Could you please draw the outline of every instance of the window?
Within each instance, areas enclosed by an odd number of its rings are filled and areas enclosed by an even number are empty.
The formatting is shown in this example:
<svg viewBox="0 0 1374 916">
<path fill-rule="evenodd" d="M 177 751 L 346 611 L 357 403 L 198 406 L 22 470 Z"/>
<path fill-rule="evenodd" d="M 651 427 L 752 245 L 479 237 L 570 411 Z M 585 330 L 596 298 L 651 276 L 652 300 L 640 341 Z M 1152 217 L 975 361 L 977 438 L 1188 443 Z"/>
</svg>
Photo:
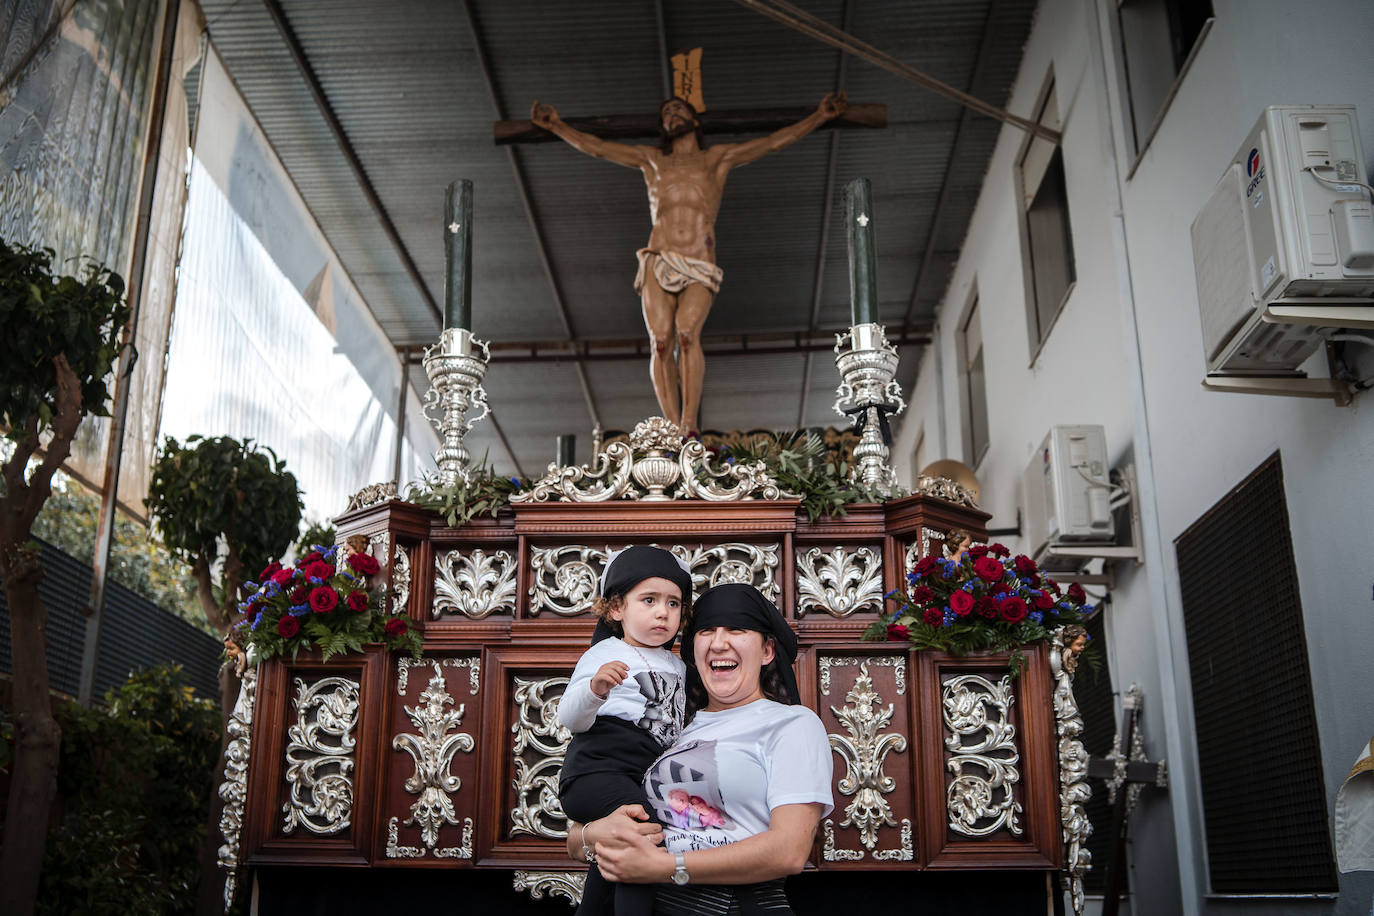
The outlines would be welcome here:
<svg viewBox="0 0 1374 916">
<path fill-rule="evenodd" d="M 1175 540 L 1192 689 L 1211 889 L 1216 894 L 1327 893 L 1338 889 L 1332 849 L 1309 662 L 1280 459 L 1277 452 Z"/>
<path fill-rule="evenodd" d="M 959 349 L 961 385 L 963 397 L 964 442 L 966 459 L 970 466 L 976 467 L 986 451 L 989 443 L 989 429 L 984 368 L 983 350 L 977 299 L 975 294 L 959 334 Z"/>
<path fill-rule="evenodd" d="M 1212 24 L 1213 8 L 1211 0 L 1118 0 L 1119 28 L 1127 98 L 1125 106 L 1128 116 L 1127 133 L 1132 138 L 1137 158 L 1148 146 L 1195 52 Z"/>
<path fill-rule="evenodd" d="M 1036 353 L 1044 342 L 1076 278 L 1062 149 L 1044 138 L 1031 136 L 1027 142 L 1019 161 L 1019 184 L 1023 195 L 1025 258 L 1028 269 L 1028 324 L 1032 355 Z M 1039 108 L 1037 122 L 1057 131 L 1062 128 L 1052 82 Z"/>
</svg>

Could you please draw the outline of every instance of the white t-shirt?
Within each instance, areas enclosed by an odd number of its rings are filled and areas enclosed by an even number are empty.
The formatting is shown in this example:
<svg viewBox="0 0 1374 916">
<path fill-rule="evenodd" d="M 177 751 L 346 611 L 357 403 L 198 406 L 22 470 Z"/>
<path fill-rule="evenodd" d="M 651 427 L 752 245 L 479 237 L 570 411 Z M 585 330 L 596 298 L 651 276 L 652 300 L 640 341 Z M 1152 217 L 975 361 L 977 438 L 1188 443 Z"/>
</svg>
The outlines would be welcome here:
<svg viewBox="0 0 1374 916">
<path fill-rule="evenodd" d="M 586 731 L 598 716 L 611 716 L 625 720 L 646 730 L 664 747 L 670 746 L 681 732 L 685 710 L 685 666 L 682 660 L 664 648 L 638 648 L 612 636 L 593 645 L 579 659 L 558 708 L 559 723 L 576 734 Z M 591 691 L 591 680 L 601 666 L 612 661 L 621 661 L 629 667 L 629 674 L 621 684 L 613 686 L 604 700 Z"/>
<path fill-rule="evenodd" d="M 741 707 L 717 712 L 699 711 L 673 747 L 651 765 L 644 782 L 647 797 L 665 828 L 665 845 L 670 853 L 712 848 L 760 834 L 768 829 L 771 810 L 784 804 L 819 803 L 824 806 L 823 816 L 832 810 L 832 754 L 825 729 L 817 715 L 808 708 L 760 699 Z"/>
</svg>

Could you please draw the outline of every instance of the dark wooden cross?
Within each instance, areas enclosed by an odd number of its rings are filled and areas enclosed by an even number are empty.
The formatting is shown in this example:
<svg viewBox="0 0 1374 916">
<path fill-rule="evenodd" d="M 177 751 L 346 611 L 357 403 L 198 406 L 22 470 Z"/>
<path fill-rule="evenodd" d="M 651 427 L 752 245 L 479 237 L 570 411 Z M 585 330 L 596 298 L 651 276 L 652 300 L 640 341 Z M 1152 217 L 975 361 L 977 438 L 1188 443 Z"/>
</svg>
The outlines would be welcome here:
<svg viewBox="0 0 1374 916">
<path fill-rule="evenodd" d="M 767 108 L 701 112 L 698 117 L 703 134 L 750 133 L 768 133 L 790 125 L 810 115 L 815 108 Z M 607 140 L 654 138 L 659 135 L 661 120 L 658 113 L 609 115 L 597 117 L 563 118 L 570 127 Z M 884 128 L 888 125 L 886 105 L 882 103 L 851 103 L 845 113 L 821 126 L 818 130 L 865 128 Z M 529 120 L 494 121 L 494 142 L 499 145 L 553 142 L 559 139 L 555 134 L 534 126 Z"/>
<path fill-rule="evenodd" d="M 1103 916 L 1117 916 L 1126 863 L 1125 858 L 1128 821 L 1141 793 L 1147 784 L 1163 789 L 1168 786 L 1166 761 L 1149 762 L 1144 750 L 1144 734 L 1139 722 L 1143 701 L 1143 691 L 1133 683 L 1122 698 L 1122 720 L 1111 751 L 1106 757 L 1089 757 L 1087 775 L 1105 780 L 1109 802 L 1112 806 L 1111 846 L 1105 870 L 1106 887 L 1104 893 Z"/>
</svg>

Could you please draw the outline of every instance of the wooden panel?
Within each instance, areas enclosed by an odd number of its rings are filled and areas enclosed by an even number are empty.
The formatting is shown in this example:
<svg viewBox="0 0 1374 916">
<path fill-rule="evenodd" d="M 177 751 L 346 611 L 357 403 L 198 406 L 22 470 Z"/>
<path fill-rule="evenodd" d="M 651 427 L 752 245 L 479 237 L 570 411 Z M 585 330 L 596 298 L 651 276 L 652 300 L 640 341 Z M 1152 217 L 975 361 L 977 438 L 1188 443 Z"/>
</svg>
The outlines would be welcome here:
<svg viewBox="0 0 1374 916">
<path fill-rule="evenodd" d="M 556 796 L 562 756 L 571 735 L 556 725 L 556 704 L 583 647 L 489 647 L 483 654 L 483 741 L 479 749 L 482 786 L 477 829 L 478 865 L 526 868 L 569 868 L 565 845 L 566 824 Z"/>
<path fill-rule="evenodd" d="M 834 811 L 820 824 L 820 865 L 827 870 L 910 870 L 915 863 L 916 786 L 909 777 L 914 749 L 911 744 L 909 652 L 877 644 L 829 646 L 815 650 L 814 705 L 830 737 L 835 769 Z"/>
<path fill-rule="evenodd" d="M 1008 654 L 955 657 L 928 651 L 917 654 L 917 753 L 913 780 L 920 790 L 920 845 L 925 866 L 934 869 L 999 868 L 1053 868 L 1062 856 L 1051 696 L 1045 647 L 1035 646 L 1024 649 L 1029 665 L 1020 678 L 1010 678 Z"/>
<path fill-rule="evenodd" d="M 364 864 L 370 859 L 381 733 L 382 680 L 387 658 L 379 646 L 372 646 L 364 654 L 332 659 L 328 664 L 302 654 L 297 661 L 271 660 L 260 665 L 257 722 L 254 727 L 249 778 L 250 805 L 243 834 L 243 849 L 250 864 Z"/>
<path fill-rule="evenodd" d="M 383 735 L 383 756 L 374 864 L 416 867 L 469 867 L 475 860 L 475 835 L 479 790 L 477 746 L 482 737 L 482 676 L 480 651 L 427 654 L 419 660 L 404 655 L 396 658 L 385 683 L 387 720 Z"/>
</svg>

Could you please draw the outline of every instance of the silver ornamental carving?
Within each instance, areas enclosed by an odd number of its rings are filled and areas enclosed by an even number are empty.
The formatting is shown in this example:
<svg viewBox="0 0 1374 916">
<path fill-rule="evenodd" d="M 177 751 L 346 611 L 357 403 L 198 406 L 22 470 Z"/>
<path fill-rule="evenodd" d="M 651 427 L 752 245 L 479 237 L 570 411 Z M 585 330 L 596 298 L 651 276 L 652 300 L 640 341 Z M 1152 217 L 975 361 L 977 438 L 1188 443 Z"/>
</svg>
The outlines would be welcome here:
<svg viewBox="0 0 1374 916">
<path fill-rule="evenodd" d="M 904 753 L 907 748 L 907 739 L 898 732 L 883 731 L 890 725 L 894 712 L 894 703 L 880 708 L 881 699 L 868 672 L 868 661 L 864 660 L 846 698 L 847 705 L 842 709 L 830 707 L 837 720 L 849 733 L 848 737 L 836 734 L 828 735 L 830 746 L 846 764 L 847 773 L 835 784 L 840 794 L 852 797 L 840 826 L 857 828 L 863 846 L 870 851 L 875 850 L 881 826 L 898 827 L 886 797 L 896 788 L 896 780 L 884 772 L 885 759 L 890 752 Z"/>
<path fill-rule="evenodd" d="M 897 695 L 904 695 L 906 690 L 907 660 L 906 655 L 890 655 L 866 657 L 821 655 L 818 660 L 820 691 L 821 695 L 829 696 L 831 685 L 831 668 L 855 667 L 862 662 L 868 665 L 893 667 Z"/>
<path fill-rule="evenodd" d="M 565 545 L 551 548 L 532 547 L 530 551 L 530 615 L 535 616 L 546 610 L 561 616 L 574 616 L 590 610 L 598 593 L 600 576 L 611 548 L 600 549 L 583 545 Z M 727 582 L 743 582 L 753 585 L 776 603 L 781 593 L 777 573 L 779 566 L 779 544 L 724 543 L 713 545 L 673 545 L 667 548 L 689 566 L 695 591 Z"/>
<path fill-rule="evenodd" d="M 531 547 L 530 552 L 531 571 L 529 592 L 531 599 L 529 609 L 531 616 L 546 610 L 562 616 L 573 616 L 590 610 L 598 593 L 600 573 L 606 561 L 607 551 L 580 545 L 569 545 L 552 548 Z"/>
<path fill-rule="evenodd" d="M 517 710 L 517 721 L 512 725 L 515 778 L 516 806 L 511 812 L 512 836 L 526 833 L 551 839 L 564 839 L 567 835 L 567 820 L 558 798 L 558 782 L 565 753 L 572 736 L 570 731 L 557 723 L 558 700 L 569 681 L 569 677 L 554 677 L 538 680 L 530 680 L 514 677 L 514 700 Z"/>
<path fill-rule="evenodd" d="M 780 587 L 775 574 L 779 564 L 779 545 L 757 545 L 745 543 L 725 543 L 716 545 L 691 548 L 683 545 L 674 545 L 669 549 L 675 555 L 687 563 L 692 575 L 694 590 L 698 593 L 706 588 L 725 583 L 739 583 L 752 584 L 775 603 L 780 596 Z"/>
<path fill-rule="evenodd" d="M 923 527 L 921 533 L 921 555 L 939 558 L 944 555 L 944 542 L 946 538 L 946 531 Z M 908 557 L 910 561 L 909 570 L 919 560 L 919 556 L 913 559 L 909 553 Z"/>
<path fill-rule="evenodd" d="M 345 511 L 349 512 L 393 500 L 398 498 L 397 481 L 387 481 L 367 485 L 355 493 L 349 498 Z"/>
<path fill-rule="evenodd" d="M 477 695 L 480 688 L 480 675 L 481 667 L 480 656 L 472 656 L 447 657 L 437 662 L 443 667 L 464 668 L 468 669 L 470 695 Z M 409 669 L 419 667 L 427 667 L 435 663 L 434 659 L 421 658 L 417 659 L 405 656 L 396 658 L 397 670 L 397 688 L 398 696 L 405 697 L 409 688 Z"/>
<path fill-rule="evenodd" d="M 894 378 L 898 362 L 897 349 L 887 340 L 883 324 L 871 323 L 856 325 L 837 335 L 834 348 L 836 366 L 841 378 L 834 409 L 841 416 L 849 418 L 846 408 L 860 411 L 861 436 L 853 452 L 856 462 L 851 474 L 851 480 L 870 488 L 890 492 L 896 488 L 896 472 L 888 465 L 889 447 L 884 440 L 882 414 L 900 414 L 906 407 L 899 385 Z"/>
<path fill-rule="evenodd" d="M 513 503 L 559 501 L 596 503 L 619 499 L 650 501 L 693 499 L 712 501 L 794 498 L 798 495 L 782 489 L 760 461 L 718 464 L 698 439 L 683 439 L 680 428 L 663 417 L 652 417 L 636 425 L 627 442 L 613 442 L 593 451 L 593 466 L 558 466 L 551 462 L 544 477 L 511 499 Z"/>
<path fill-rule="evenodd" d="M 401 732 L 393 737 L 392 748 L 411 755 L 415 771 L 402 785 L 407 792 L 418 796 L 412 805 L 405 826 L 420 826 L 422 843 L 439 858 L 471 858 L 471 847 L 436 848 L 442 827 L 461 825 L 450 796 L 461 788 L 461 781 L 449 771 L 455 756 L 459 751 L 471 753 L 475 741 L 470 734 L 459 731 L 465 711 L 463 703 L 451 708 L 455 700 L 447 693 L 445 678 L 438 660 L 431 660 L 433 675 L 419 696 L 420 703 L 413 707 L 402 707 L 415 729 L 414 733 Z"/>
<path fill-rule="evenodd" d="M 863 850 L 856 850 L 837 847 L 835 843 L 835 827 L 832 819 L 826 818 L 823 823 L 824 842 L 822 848 L 822 856 L 825 861 L 857 861 L 862 859 L 865 854 Z"/>
<path fill-rule="evenodd" d="M 412 580 L 410 558 L 408 550 L 399 543 L 395 547 L 392 560 L 391 583 L 392 613 L 404 613 L 408 606 Z"/>
<path fill-rule="evenodd" d="M 1085 807 L 1091 796 L 1091 787 L 1087 780 L 1088 754 L 1081 739 L 1084 726 L 1072 689 L 1072 673 L 1064 668 L 1063 658 L 1065 631 L 1061 626 L 1050 641 L 1050 669 L 1054 678 L 1053 703 L 1058 739 L 1061 820 L 1065 850 L 1065 871 L 1068 877 L 1071 903 L 1076 916 L 1081 916 L 1084 904 L 1083 877 L 1091 866 L 1091 853 L 1085 848 L 1092 829 Z"/>
<path fill-rule="evenodd" d="M 448 613 L 458 613 L 470 619 L 481 619 L 496 613 L 513 614 L 517 595 L 517 563 L 509 551 L 499 550 L 489 554 L 479 548 L 465 554 L 458 549 L 438 552 L 435 559 L 435 588 L 431 616 L 437 619 Z"/>
<path fill-rule="evenodd" d="M 913 488 L 913 493 L 937 498 L 957 504 L 977 508 L 977 504 L 970 490 L 950 478 L 923 476 L 918 477 Z"/>
<path fill-rule="evenodd" d="M 565 898 L 574 907 L 580 904 L 583 895 L 586 872 L 568 872 L 562 871 L 536 872 L 514 871 L 513 888 L 518 891 L 528 891 L 532 899 L 543 899 L 547 893 L 550 898 L 559 897 Z"/>
<path fill-rule="evenodd" d="M 441 333 L 439 342 L 425 350 L 423 365 L 432 385 L 424 397 L 424 413 L 440 434 L 441 444 L 435 456 L 440 484 L 448 488 L 469 477 L 470 454 L 462 438 L 477 422 L 491 412 L 482 383 L 490 358 L 487 342 L 476 339 L 468 329 L 446 328 Z M 475 407 L 480 412 L 469 420 L 465 413 Z"/>
<path fill-rule="evenodd" d="M 248 767 L 251 745 L 251 730 L 255 700 L 257 667 L 250 667 L 244 674 L 234 708 L 226 724 L 226 735 L 224 779 L 218 788 L 218 794 L 224 803 L 221 811 L 220 828 L 224 843 L 218 848 L 217 857 L 218 866 L 226 870 L 223 896 L 225 913 L 231 909 L 237 886 L 241 836 L 246 802 Z"/>
<path fill-rule="evenodd" d="M 1011 709 L 1014 699 L 1010 677 L 1006 674 L 995 684 L 978 675 L 966 674 L 945 679 L 942 688 L 944 726 L 952 733 L 944 741 L 950 755 L 946 764 L 953 776 L 946 795 L 950 830 L 968 836 L 983 837 L 1004 828 L 1014 835 L 1022 834 L 1019 818 L 1023 808 L 1014 796 L 1014 788 L 1019 779 L 1019 755 L 1014 741 L 1016 728 L 1011 724 Z"/>
<path fill-rule="evenodd" d="M 308 685 L 301 677 L 294 678 L 296 693 L 293 703 L 297 720 L 288 730 L 286 780 L 290 788 L 290 797 L 283 807 L 283 833 L 289 835 L 299 827 L 320 836 L 341 833 L 349 827 L 353 797 L 353 775 L 359 700 L 359 683 L 343 677 L 325 677 Z"/>
<path fill-rule="evenodd" d="M 797 612 L 799 616 L 815 611 L 822 611 L 836 617 L 846 617 L 860 610 L 882 611 L 883 593 L 882 567 L 879 555 L 869 548 L 848 549 L 837 545 L 827 553 L 818 546 L 797 554 Z"/>
</svg>

